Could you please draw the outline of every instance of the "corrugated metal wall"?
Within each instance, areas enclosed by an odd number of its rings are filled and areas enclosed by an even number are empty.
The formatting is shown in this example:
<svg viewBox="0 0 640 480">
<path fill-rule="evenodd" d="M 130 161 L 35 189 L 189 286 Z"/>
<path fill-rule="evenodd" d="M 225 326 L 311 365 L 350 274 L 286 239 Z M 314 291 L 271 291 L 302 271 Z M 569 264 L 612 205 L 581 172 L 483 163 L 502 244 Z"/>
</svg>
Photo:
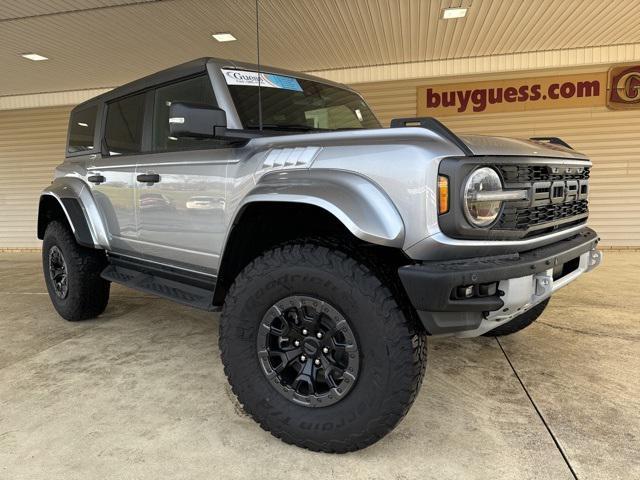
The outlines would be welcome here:
<svg viewBox="0 0 640 480">
<path fill-rule="evenodd" d="M 456 133 L 473 133 L 527 138 L 534 136 L 557 136 L 563 138 L 577 150 L 587 154 L 593 161 L 594 165 L 591 182 L 590 205 L 590 225 L 600 233 L 604 246 L 615 247 L 627 246 L 640 248 L 640 110 L 612 111 L 602 107 L 555 110 L 540 110 L 521 113 L 467 114 L 456 116 L 446 116 L 439 119 Z M 416 86 L 428 84 L 428 79 L 412 80 L 353 85 L 368 101 L 385 126 L 393 117 L 416 116 Z M 487 78 L 475 78 L 472 80 L 484 80 Z"/>
<path fill-rule="evenodd" d="M 36 222 L 39 194 L 42 189 L 51 182 L 54 167 L 62 161 L 64 154 L 68 117 L 71 107 L 59 107 L 0 111 L 0 248 L 25 247 L 38 247 L 41 243 L 36 237 Z"/>
</svg>

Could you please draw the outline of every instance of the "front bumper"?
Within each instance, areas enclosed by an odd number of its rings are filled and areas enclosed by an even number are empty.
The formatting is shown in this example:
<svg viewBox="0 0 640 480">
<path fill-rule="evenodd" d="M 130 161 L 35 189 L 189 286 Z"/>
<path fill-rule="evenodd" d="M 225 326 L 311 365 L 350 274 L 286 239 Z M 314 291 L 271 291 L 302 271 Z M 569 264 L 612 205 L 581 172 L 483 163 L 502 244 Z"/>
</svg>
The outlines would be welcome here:
<svg viewBox="0 0 640 480">
<path fill-rule="evenodd" d="M 552 293 L 599 265 L 602 255 L 596 248 L 598 241 L 597 232 L 585 227 L 573 236 L 549 245 L 521 253 L 457 260 L 424 262 L 401 267 L 398 272 L 408 296 L 428 332 L 433 335 L 454 334 L 458 336 L 478 336 L 509 321 L 549 297 Z M 472 292 L 469 298 L 457 294 L 462 291 Z"/>
</svg>

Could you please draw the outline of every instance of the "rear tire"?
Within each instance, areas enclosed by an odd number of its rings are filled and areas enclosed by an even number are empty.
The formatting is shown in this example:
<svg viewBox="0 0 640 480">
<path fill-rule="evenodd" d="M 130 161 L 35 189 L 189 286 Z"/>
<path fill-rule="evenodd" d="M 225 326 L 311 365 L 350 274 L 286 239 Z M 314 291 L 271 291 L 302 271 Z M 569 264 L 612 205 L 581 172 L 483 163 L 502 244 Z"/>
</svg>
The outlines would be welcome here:
<svg viewBox="0 0 640 480">
<path fill-rule="evenodd" d="M 94 318 L 104 312 L 109 300 L 110 283 L 99 276 L 107 264 L 106 258 L 103 252 L 81 246 L 76 242 L 72 233 L 66 225 L 58 221 L 52 221 L 47 226 L 44 236 L 42 251 L 43 271 L 48 292 L 55 309 L 65 319 L 71 321 L 79 321 Z"/>
<path fill-rule="evenodd" d="M 249 264 L 237 277 L 226 298 L 221 319 L 219 344 L 226 374 L 233 390 L 247 413 L 266 430 L 284 441 L 310 450 L 339 453 L 361 449 L 379 440 L 396 426 L 408 411 L 421 385 L 426 365 L 426 344 L 424 334 L 406 318 L 389 288 L 366 266 L 339 249 L 307 242 L 287 245 L 268 251 Z M 306 366 L 310 375 L 305 381 L 299 381 Z"/>
<path fill-rule="evenodd" d="M 538 318 L 544 311 L 550 300 L 551 299 L 547 299 L 520 315 L 508 322 L 484 334 L 484 336 L 488 336 L 492 337 L 509 335 L 520 331 L 526 328 L 538 319 Z"/>
</svg>

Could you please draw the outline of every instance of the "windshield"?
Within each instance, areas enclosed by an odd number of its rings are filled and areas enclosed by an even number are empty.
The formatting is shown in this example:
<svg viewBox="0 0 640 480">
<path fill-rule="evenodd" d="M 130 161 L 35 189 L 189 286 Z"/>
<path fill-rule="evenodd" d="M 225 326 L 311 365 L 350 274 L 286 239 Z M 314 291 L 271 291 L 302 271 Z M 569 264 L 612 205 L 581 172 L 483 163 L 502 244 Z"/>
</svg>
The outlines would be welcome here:
<svg viewBox="0 0 640 480">
<path fill-rule="evenodd" d="M 294 130 L 327 130 L 380 128 L 380 124 L 362 98 L 352 91 L 318 82 L 279 75 L 262 73 L 260 77 L 262 108 L 262 120 L 263 128 Z M 258 74 L 254 72 L 222 69 L 243 127 L 250 129 L 259 127 L 258 91 Z"/>
</svg>

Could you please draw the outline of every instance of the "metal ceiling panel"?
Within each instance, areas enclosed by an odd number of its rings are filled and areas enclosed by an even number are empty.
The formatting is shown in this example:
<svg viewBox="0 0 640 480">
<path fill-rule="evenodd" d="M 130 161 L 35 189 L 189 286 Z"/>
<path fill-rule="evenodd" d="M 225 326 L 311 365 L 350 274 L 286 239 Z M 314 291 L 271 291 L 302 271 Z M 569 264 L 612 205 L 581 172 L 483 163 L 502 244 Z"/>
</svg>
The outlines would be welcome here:
<svg viewBox="0 0 640 480">
<path fill-rule="evenodd" d="M 604 45 L 622 45 L 640 42 L 640 2 L 627 0 L 300 0 L 261 0 L 261 58 L 264 63 L 295 70 L 329 70 L 350 67 L 400 64 L 429 60 L 483 57 L 490 55 L 577 48 Z M 0 95 L 7 95 L 115 86 L 160 69 L 202 56 L 216 56 L 256 62 L 255 0 L 161 0 L 155 1 L 97 0 L 3 0 L 0 4 Z M 442 8 L 461 5 L 469 8 L 467 17 L 456 20 L 442 20 Z M 215 32 L 232 32 L 238 41 L 219 44 L 210 37 Z M 45 62 L 32 62 L 19 57 L 24 52 L 37 52 L 50 58 Z"/>
<path fill-rule="evenodd" d="M 158 0 L 2 0 L 0 3 L 0 21 L 64 13 L 68 13 L 99 8 L 104 8 L 135 3 L 153 2 Z"/>
</svg>

